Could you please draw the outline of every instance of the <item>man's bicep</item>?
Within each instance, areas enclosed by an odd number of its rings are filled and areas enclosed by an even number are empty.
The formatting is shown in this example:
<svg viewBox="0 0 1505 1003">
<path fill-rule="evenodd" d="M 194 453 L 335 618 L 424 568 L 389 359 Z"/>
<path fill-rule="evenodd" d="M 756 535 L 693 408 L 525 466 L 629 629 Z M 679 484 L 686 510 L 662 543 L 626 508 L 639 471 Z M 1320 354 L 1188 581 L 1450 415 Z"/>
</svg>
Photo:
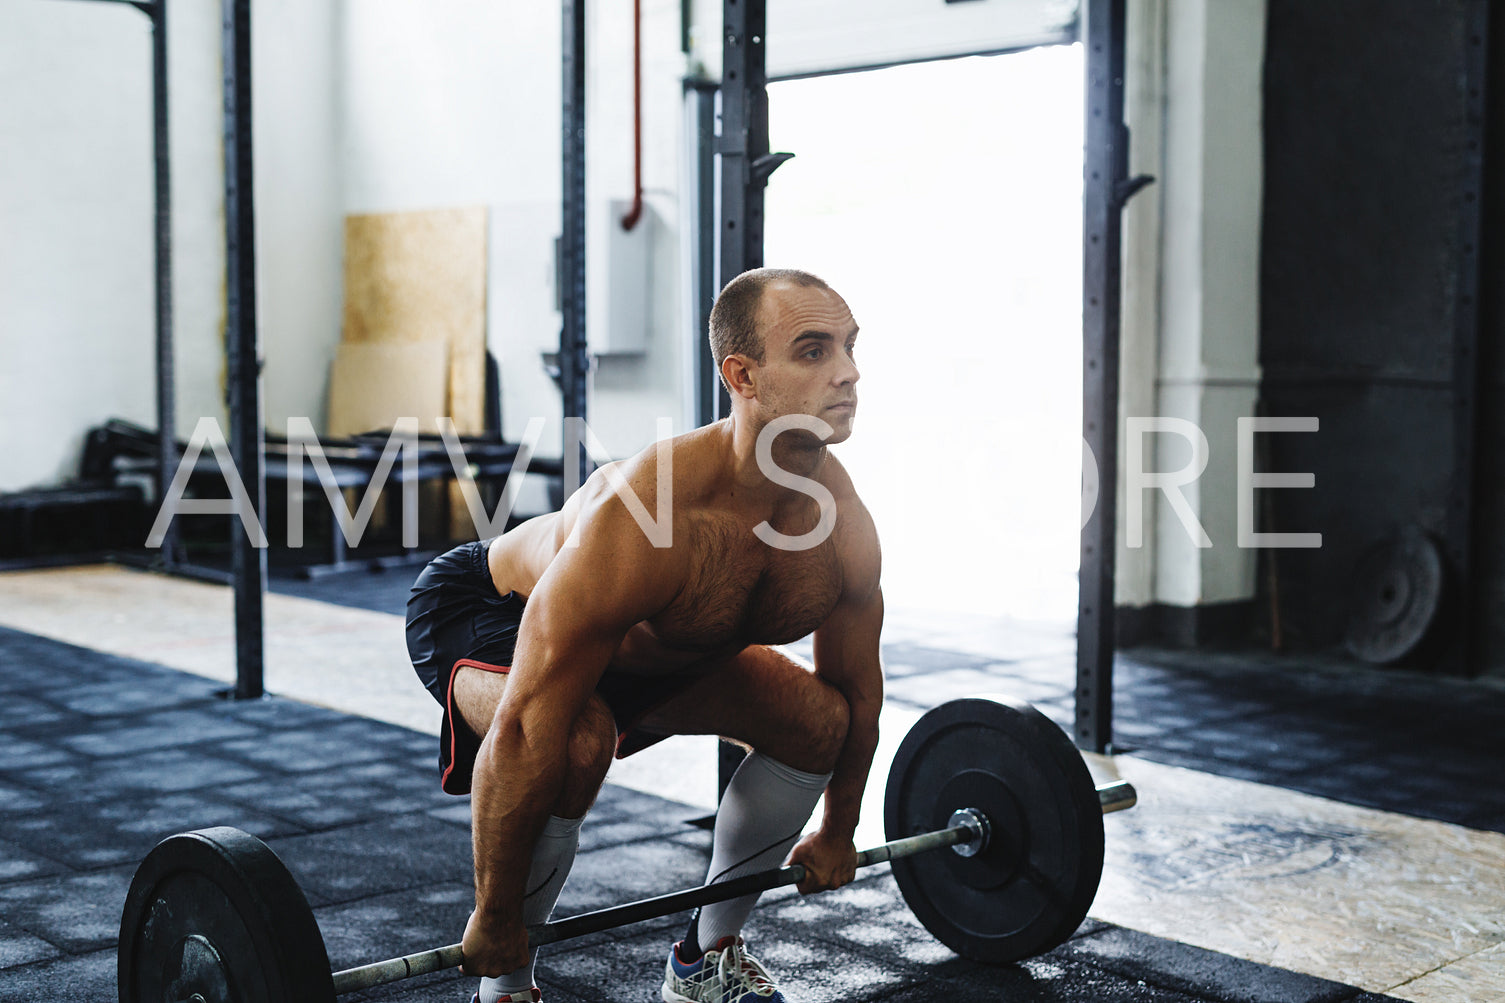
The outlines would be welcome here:
<svg viewBox="0 0 1505 1003">
<path fill-rule="evenodd" d="M 881 701 L 882 679 L 880 640 L 884 611 L 881 585 L 881 553 L 875 526 L 868 511 L 854 496 L 837 543 L 843 569 L 844 590 L 833 613 L 814 635 L 817 674 L 846 689 L 845 680 L 862 693 L 875 692 Z"/>
<path fill-rule="evenodd" d="M 587 641 L 593 636 L 626 631 L 636 613 L 628 597 L 624 595 L 621 580 L 612 575 L 608 566 L 593 563 L 588 556 L 562 552 L 539 581 L 534 594 L 529 600 L 529 610 L 538 612 L 533 624 L 544 639 L 561 643 L 569 640 Z"/>
<path fill-rule="evenodd" d="M 875 587 L 871 592 L 858 598 L 844 599 L 829 618 L 815 633 L 814 643 L 816 673 L 851 696 L 881 701 L 883 684 L 880 651 L 880 640 L 883 617 L 882 590 Z"/>
<path fill-rule="evenodd" d="M 656 548 L 617 498 L 610 496 L 582 515 L 578 539 L 564 544 L 538 583 L 551 612 L 561 616 L 563 622 L 582 632 L 603 631 L 620 635 L 632 626 L 661 612 L 678 592 L 681 578 L 678 553 L 668 548 Z"/>
</svg>

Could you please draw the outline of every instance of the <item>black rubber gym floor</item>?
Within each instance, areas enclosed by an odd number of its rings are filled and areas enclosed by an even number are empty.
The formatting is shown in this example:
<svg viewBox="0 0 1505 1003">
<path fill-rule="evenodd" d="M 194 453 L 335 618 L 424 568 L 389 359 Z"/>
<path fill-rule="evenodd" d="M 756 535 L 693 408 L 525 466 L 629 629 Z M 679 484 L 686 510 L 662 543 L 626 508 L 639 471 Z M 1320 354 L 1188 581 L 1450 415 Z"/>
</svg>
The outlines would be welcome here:
<svg viewBox="0 0 1505 1003">
<path fill-rule="evenodd" d="M 439 792 L 431 736 L 276 698 L 241 704 L 220 699 L 213 681 L 0 628 L 0 996 L 0 1000 L 113 999 L 119 915 L 135 865 L 160 837 L 214 823 L 238 826 L 264 838 L 289 865 L 314 907 L 335 969 L 456 941 L 471 902 L 468 802 Z M 1119 662 L 1119 741 L 1149 758 L 1373 806 L 1505 831 L 1493 783 L 1505 722 L 1505 694 L 1496 688 L 1303 659 L 1299 666 L 1267 656 L 1134 652 Z M 1090 921 L 1065 946 L 1018 966 L 998 969 L 958 959 L 917 925 L 881 864 L 840 892 L 804 900 L 789 890 L 767 894 L 746 931 L 751 947 L 781 976 L 791 1001 L 889 999 L 1104 1001 L 1375 1001 L 1386 997 Z M 585 826 L 581 853 L 558 911 L 563 916 L 698 883 L 709 857 L 709 836 L 686 822 L 701 811 L 609 785 Z M 1069 710 L 1070 659 L 1028 658 L 1010 662 L 914 643 L 888 648 L 891 700 L 919 708 L 977 691 L 1013 691 L 1064 723 Z M 676 917 L 556 945 L 539 964 L 548 1001 L 656 1000 L 665 953 L 685 922 Z M 276 585 L 277 589 L 398 613 L 410 575 L 405 572 Z M 467 1001 L 472 983 L 452 973 L 427 976 L 349 998 Z"/>
</svg>

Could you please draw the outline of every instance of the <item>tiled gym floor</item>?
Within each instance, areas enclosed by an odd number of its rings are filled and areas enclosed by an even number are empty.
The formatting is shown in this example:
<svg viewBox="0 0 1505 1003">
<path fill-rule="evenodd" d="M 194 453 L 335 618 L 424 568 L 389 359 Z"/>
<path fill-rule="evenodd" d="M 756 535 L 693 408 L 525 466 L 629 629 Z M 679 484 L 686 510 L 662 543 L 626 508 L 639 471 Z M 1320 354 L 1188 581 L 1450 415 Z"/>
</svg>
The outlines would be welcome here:
<svg viewBox="0 0 1505 1003">
<path fill-rule="evenodd" d="M 1066 946 L 1017 967 L 995 970 L 956 958 L 911 919 L 882 864 L 840 892 L 808 899 L 771 892 L 747 932 L 795 1000 L 1328 1001 L 1397 998 L 1455 1003 L 1505 999 L 1505 809 L 1497 775 L 1505 757 L 1505 689 L 1354 667 L 1333 659 L 1131 652 L 1118 663 L 1118 756 L 1088 759 L 1098 774 L 1129 776 L 1141 793 L 1139 808 L 1108 817 L 1106 875 L 1090 920 Z M 470 902 L 468 804 L 439 793 L 433 769 L 436 710 L 406 668 L 398 616 L 409 574 L 343 576 L 314 583 L 280 583 L 268 602 L 268 685 L 279 697 L 242 705 L 215 696 L 233 670 L 227 590 L 111 568 L 1 574 L 0 578 L 0 1000 L 112 998 L 119 911 L 137 861 L 161 835 L 209 824 L 233 824 L 265 838 L 292 868 L 313 904 L 337 969 L 456 940 Z M 583 851 L 559 909 L 564 915 L 699 882 L 708 856 L 708 835 L 686 822 L 704 812 L 714 791 L 710 747 L 686 742 L 620 763 L 584 830 Z M 890 676 L 885 746 L 923 709 L 956 695 L 999 690 L 1027 698 L 1063 724 L 1068 716 L 1073 642 L 1061 627 L 920 617 L 892 616 L 884 645 Z M 550 949 L 541 968 L 547 1000 L 655 1000 L 664 951 L 683 923 L 673 918 Z M 370 992 L 372 999 L 468 1000 L 468 982 L 444 973 Z M 870 806 L 862 835 L 877 842 Z"/>
</svg>

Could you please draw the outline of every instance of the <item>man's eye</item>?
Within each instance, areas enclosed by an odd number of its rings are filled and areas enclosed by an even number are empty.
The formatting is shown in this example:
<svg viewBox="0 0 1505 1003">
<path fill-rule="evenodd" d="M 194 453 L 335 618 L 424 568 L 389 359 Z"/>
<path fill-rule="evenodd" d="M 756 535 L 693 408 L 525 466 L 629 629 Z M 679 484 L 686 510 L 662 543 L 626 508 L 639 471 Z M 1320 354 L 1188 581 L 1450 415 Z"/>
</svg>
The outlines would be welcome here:
<svg viewBox="0 0 1505 1003">
<path fill-rule="evenodd" d="M 818 347 L 808 349 L 805 355 L 808 358 L 814 359 L 820 357 L 822 349 Z"/>
</svg>

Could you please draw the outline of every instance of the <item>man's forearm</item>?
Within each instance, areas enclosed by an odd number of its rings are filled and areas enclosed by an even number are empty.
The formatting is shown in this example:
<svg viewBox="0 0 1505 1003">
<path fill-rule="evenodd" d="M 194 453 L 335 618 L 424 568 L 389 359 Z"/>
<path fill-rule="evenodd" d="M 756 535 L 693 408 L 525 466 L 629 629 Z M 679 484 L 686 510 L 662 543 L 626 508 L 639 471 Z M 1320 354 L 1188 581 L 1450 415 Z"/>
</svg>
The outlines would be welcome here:
<svg viewBox="0 0 1505 1003">
<path fill-rule="evenodd" d="M 512 918 L 520 923 L 527 874 L 532 850 L 559 795 L 564 777 L 564 750 L 540 749 L 527 742 L 518 723 L 498 721 L 481 745 L 473 773 L 472 822 L 477 911 L 500 923 Z"/>
<path fill-rule="evenodd" d="M 858 824 L 862 798 L 878 739 L 878 725 L 881 701 L 859 700 L 849 703 L 850 715 L 846 740 L 838 758 L 825 794 L 825 808 L 821 828 L 849 839 Z"/>
</svg>

